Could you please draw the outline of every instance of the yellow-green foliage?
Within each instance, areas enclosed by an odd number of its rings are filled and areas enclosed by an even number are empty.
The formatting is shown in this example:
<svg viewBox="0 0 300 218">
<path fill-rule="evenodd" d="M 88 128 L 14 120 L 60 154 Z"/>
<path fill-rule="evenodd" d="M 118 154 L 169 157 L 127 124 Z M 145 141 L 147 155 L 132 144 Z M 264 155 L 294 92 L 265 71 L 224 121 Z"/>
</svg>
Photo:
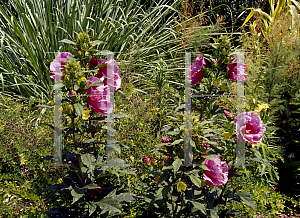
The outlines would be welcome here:
<svg viewBox="0 0 300 218">
<path fill-rule="evenodd" d="M 255 215 L 262 215 L 265 217 L 277 217 L 276 214 L 282 212 L 285 208 L 285 199 L 283 195 L 273 190 L 275 189 L 263 183 L 250 181 L 246 181 L 244 176 L 244 182 L 240 182 L 243 191 L 246 191 L 252 194 L 256 207 L 256 211 L 251 207 L 241 202 L 237 203 L 230 203 L 228 206 L 233 209 L 233 210 L 243 212 L 235 217 L 245 218 L 246 217 L 252 217 Z"/>
</svg>

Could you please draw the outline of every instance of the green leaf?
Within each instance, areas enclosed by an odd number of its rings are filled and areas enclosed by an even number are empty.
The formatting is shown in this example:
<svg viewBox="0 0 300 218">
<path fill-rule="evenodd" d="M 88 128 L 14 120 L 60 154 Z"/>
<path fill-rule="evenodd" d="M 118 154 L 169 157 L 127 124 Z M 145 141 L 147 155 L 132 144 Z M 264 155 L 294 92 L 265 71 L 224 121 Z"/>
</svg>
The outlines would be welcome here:
<svg viewBox="0 0 300 218">
<path fill-rule="evenodd" d="M 196 201 L 190 201 L 193 205 L 193 206 L 199 210 L 204 214 L 206 215 L 206 210 L 205 205 Z"/>
<path fill-rule="evenodd" d="M 135 172 L 131 170 L 126 169 L 122 169 L 120 172 L 120 173 L 128 175 L 128 174 L 133 175 L 135 175 Z"/>
<path fill-rule="evenodd" d="M 120 210 L 122 209 L 120 204 L 119 204 L 118 200 L 115 199 L 116 196 L 111 196 L 113 197 L 107 196 L 100 201 L 94 203 L 99 206 L 102 209 L 101 214 L 103 214 L 107 212 L 107 211 L 115 213 L 115 212 L 119 212 L 119 213 L 123 212 Z"/>
<path fill-rule="evenodd" d="M 93 83 L 87 86 L 86 89 L 88 89 L 93 86 L 99 86 L 103 85 L 103 82 L 98 81 L 98 82 Z"/>
<path fill-rule="evenodd" d="M 91 216 L 97 208 L 97 207 L 94 202 L 87 202 L 89 209 L 89 216 Z"/>
<path fill-rule="evenodd" d="M 86 143 L 91 143 L 97 140 L 96 138 L 91 138 L 93 139 L 89 139 L 84 142 Z"/>
<path fill-rule="evenodd" d="M 169 174 L 165 173 L 164 173 L 162 174 L 161 174 L 158 180 L 158 183 L 160 183 L 168 179 L 169 179 Z"/>
<path fill-rule="evenodd" d="M 132 196 L 136 196 L 134 194 L 127 192 L 129 193 L 122 193 L 116 196 L 115 199 L 120 202 L 124 202 L 123 201 L 127 202 L 131 202 L 135 200 L 136 199 Z"/>
<path fill-rule="evenodd" d="M 74 90 L 77 91 L 80 87 L 76 84 L 74 86 Z"/>
<path fill-rule="evenodd" d="M 70 191 L 71 189 L 71 194 L 73 197 L 73 202 L 70 204 L 74 204 L 76 202 L 84 195 L 85 189 L 81 189 L 76 187 L 75 185 L 73 189 L 73 187 L 69 187 Z"/>
<path fill-rule="evenodd" d="M 182 164 L 182 160 L 179 158 L 177 159 L 172 163 L 174 171 L 174 174 L 176 174 L 179 169 L 180 168 Z"/>
<path fill-rule="evenodd" d="M 210 211 L 211 218 L 219 218 L 218 213 L 218 206 L 215 207 L 211 210 Z"/>
<path fill-rule="evenodd" d="M 77 116 L 82 117 L 83 112 L 84 110 L 81 104 L 79 103 L 75 103 L 77 104 L 74 104 L 75 111 L 77 115 Z"/>
<path fill-rule="evenodd" d="M 179 140 L 175 140 L 172 144 L 173 145 L 179 144 L 181 142 L 185 140 L 183 139 L 177 139 Z"/>
<path fill-rule="evenodd" d="M 98 189 L 99 187 L 99 186 L 93 183 L 91 184 L 86 185 L 82 188 L 80 189 Z"/>
<path fill-rule="evenodd" d="M 162 191 L 164 187 L 160 187 L 162 188 L 159 188 L 157 192 L 156 191 L 155 199 L 158 200 L 162 198 Z"/>
<path fill-rule="evenodd" d="M 200 156 L 205 159 L 214 161 L 214 157 L 218 155 L 210 155 L 206 156 Z"/>
<path fill-rule="evenodd" d="M 249 206 L 250 206 L 255 210 L 256 210 L 254 202 L 253 197 L 250 193 L 243 191 L 237 191 L 236 194 L 237 195 L 241 197 L 242 201 L 248 205 Z"/>
<path fill-rule="evenodd" d="M 163 131 L 170 131 L 168 130 L 172 128 L 172 127 L 168 125 L 164 126 L 166 127 L 163 127 L 161 131 L 165 132 Z"/>
<path fill-rule="evenodd" d="M 201 179 L 200 179 L 197 177 L 193 175 L 189 175 L 190 178 L 193 184 L 194 184 L 198 187 L 201 188 L 202 187 L 202 183 Z"/>
<path fill-rule="evenodd" d="M 95 168 L 96 159 L 95 158 L 92 154 L 82 154 L 81 157 L 81 159 L 84 165 L 85 165 L 89 168 L 89 172 L 92 173 Z"/>
<path fill-rule="evenodd" d="M 95 161 L 95 165 L 98 166 L 102 163 L 103 159 L 103 155 L 102 157 L 99 153 L 98 156 L 96 163 Z"/>
<path fill-rule="evenodd" d="M 207 170 L 210 171 L 210 169 L 206 166 L 204 165 L 206 164 L 201 164 L 200 166 L 203 170 Z"/>
<path fill-rule="evenodd" d="M 168 132 L 166 133 L 169 135 L 176 135 L 180 134 L 179 128 L 178 130 L 177 127 L 174 131 Z"/>
<path fill-rule="evenodd" d="M 156 148 L 159 148 L 165 145 L 167 146 L 171 146 L 171 143 L 161 143 L 157 145 L 156 144 Z"/>
<path fill-rule="evenodd" d="M 64 39 L 59 41 L 60 42 L 70 44 L 76 45 L 76 43 L 72 41 L 67 39 Z"/>
<path fill-rule="evenodd" d="M 183 104 L 179 106 L 175 109 L 174 113 L 175 113 L 180 109 L 185 108 L 185 104 Z"/>
<path fill-rule="evenodd" d="M 96 40 L 92 42 L 92 46 L 101 45 L 99 44 L 104 44 L 105 42 L 98 40 Z"/>
<path fill-rule="evenodd" d="M 165 186 L 164 188 L 163 186 L 162 193 L 162 197 L 165 198 L 170 191 L 171 190 L 171 186 Z"/>
</svg>

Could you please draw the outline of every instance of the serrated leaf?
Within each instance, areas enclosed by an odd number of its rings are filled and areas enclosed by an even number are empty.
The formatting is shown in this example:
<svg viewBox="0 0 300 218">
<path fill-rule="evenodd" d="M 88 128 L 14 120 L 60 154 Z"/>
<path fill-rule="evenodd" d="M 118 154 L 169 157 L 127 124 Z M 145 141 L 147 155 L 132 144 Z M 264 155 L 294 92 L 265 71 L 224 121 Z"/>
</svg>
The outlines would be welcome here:
<svg viewBox="0 0 300 218">
<path fill-rule="evenodd" d="M 193 184 L 194 184 L 198 187 L 201 188 L 202 184 L 202 181 L 197 177 L 193 175 L 189 175 L 190 178 Z"/>
<path fill-rule="evenodd" d="M 86 202 L 88 203 L 89 211 L 89 216 L 91 216 L 97 208 L 97 206 L 93 203 L 95 202 Z"/>
<path fill-rule="evenodd" d="M 79 200 L 84 194 L 85 193 L 85 189 L 80 189 L 75 186 L 74 188 L 72 187 L 68 188 L 71 190 L 71 194 L 73 198 L 73 202 L 70 204 L 73 204 Z"/>
<path fill-rule="evenodd" d="M 243 191 L 238 191 L 237 190 L 236 195 L 240 196 L 240 197 L 244 203 L 248 205 L 249 206 L 250 206 L 255 210 L 256 210 L 254 202 L 253 197 L 250 193 Z"/>
<path fill-rule="evenodd" d="M 210 211 L 211 218 L 219 218 L 218 213 L 218 206 L 217 206 Z"/>
<path fill-rule="evenodd" d="M 70 44 L 76 45 L 76 43 L 72 41 L 67 39 L 64 39 L 59 41 L 60 42 Z"/>
<path fill-rule="evenodd" d="M 107 211 L 115 213 L 115 212 L 119 212 L 119 213 L 123 212 L 120 210 L 122 209 L 121 206 L 118 201 L 111 197 L 107 197 L 106 195 L 106 197 L 101 200 L 102 201 L 95 202 L 95 204 L 99 206 L 102 209 L 101 214 L 103 214 L 107 212 Z"/>
<path fill-rule="evenodd" d="M 179 169 L 180 168 L 182 164 L 182 160 L 179 158 L 177 159 L 172 163 L 174 171 L 174 174 L 176 174 Z"/>
<path fill-rule="evenodd" d="M 95 164 L 96 160 L 94 156 L 90 154 L 82 154 L 81 157 L 81 159 L 84 165 L 85 165 L 89 168 L 89 172 L 91 172 L 92 173 L 95 168 Z"/>
<path fill-rule="evenodd" d="M 193 205 L 193 206 L 199 210 L 204 214 L 206 215 L 206 210 L 205 205 L 200 203 L 196 201 L 190 201 Z"/>
<path fill-rule="evenodd" d="M 135 200 L 136 199 L 132 196 L 136 196 L 134 194 L 130 193 L 122 193 L 118 195 L 114 198 L 118 201 L 121 202 L 125 201 L 126 202 L 131 202 Z"/>
<path fill-rule="evenodd" d="M 86 185 L 82 188 L 80 189 L 98 189 L 99 187 L 99 186 L 93 183 L 91 184 Z"/>
<path fill-rule="evenodd" d="M 75 111 L 77 115 L 77 116 L 82 117 L 83 112 L 84 110 L 81 104 L 79 103 L 75 103 L 77 104 L 74 104 Z"/>
</svg>

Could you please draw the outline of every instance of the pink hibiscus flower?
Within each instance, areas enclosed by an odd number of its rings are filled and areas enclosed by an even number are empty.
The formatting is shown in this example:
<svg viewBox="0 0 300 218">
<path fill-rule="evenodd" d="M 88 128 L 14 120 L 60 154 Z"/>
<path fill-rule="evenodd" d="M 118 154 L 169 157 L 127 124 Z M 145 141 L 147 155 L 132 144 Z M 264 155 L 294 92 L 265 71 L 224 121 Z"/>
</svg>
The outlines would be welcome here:
<svg viewBox="0 0 300 218">
<path fill-rule="evenodd" d="M 206 71 L 204 70 L 200 70 L 200 68 L 205 68 L 205 65 L 206 63 L 204 59 L 203 55 L 199 55 L 194 61 L 190 68 L 191 71 L 192 85 L 196 84 L 200 84 L 202 79 L 203 79 L 204 75 L 202 74 Z"/>
</svg>

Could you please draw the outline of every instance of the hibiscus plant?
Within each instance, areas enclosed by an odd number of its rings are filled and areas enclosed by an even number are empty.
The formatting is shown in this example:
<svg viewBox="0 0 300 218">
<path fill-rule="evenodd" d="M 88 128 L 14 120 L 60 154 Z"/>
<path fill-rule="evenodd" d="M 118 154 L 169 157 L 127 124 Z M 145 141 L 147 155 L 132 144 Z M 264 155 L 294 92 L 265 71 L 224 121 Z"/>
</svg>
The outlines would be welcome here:
<svg viewBox="0 0 300 218">
<path fill-rule="evenodd" d="M 108 100 L 108 96 L 109 91 L 117 91 L 121 85 L 118 63 L 114 59 L 107 60 L 99 58 L 101 54 L 93 48 L 99 42 L 95 41 L 90 41 L 90 36 L 84 32 L 80 32 L 76 43 L 65 39 L 63 42 L 70 44 L 70 52 L 66 52 L 58 53 L 56 57 L 50 65 L 51 78 L 61 77 L 62 94 L 66 95 L 62 102 L 64 123 L 63 136 L 64 148 L 70 148 L 71 151 L 66 150 L 63 154 L 63 164 L 68 167 L 68 171 L 60 184 L 51 185 L 43 190 L 55 189 L 60 198 L 71 198 L 72 204 L 57 208 L 52 208 L 47 214 L 75 215 L 80 212 L 90 217 L 104 217 L 118 213 L 122 213 L 121 209 L 123 202 L 129 202 L 135 199 L 133 194 L 124 191 L 124 187 L 116 182 L 119 177 L 125 174 L 134 174 L 134 172 L 125 169 L 126 162 L 121 159 L 115 158 L 114 159 L 108 158 L 108 153 L 103 148 L 107 139 L 104 130 L 108 128 L 108 124 L 104 125 L 107 121 L 104 116 L 107 115 L 113 106 L 112 102 Z M 113 78 L 108 78 L 108 66 L 114 66 L 114 71 Z M 61 75 L 53 73 L 58 71 L 61 66 Z M 115 118 L 126 117 L 123 113 L 122 117 L 115 114 Z M 96 120 L 99 125 L 95 125 L 92 121 Z M 119 150 L 118 145 L 116 145 L 116 150 Z M 102 117 L 96 116 L 102 113 Z"/>
<path fill-rule="evenodd" d="M 167 125 L 161 130 L 164 136 L 155 151 L 166 157 L 164 162 L 154 170 L 149 172 L 152 181 L 145 184 L 148 193 L 140 196 L 144 201 L 143 205 L 148 205 L 147 215 L 152 215 L 158 217 L 208 217 L 233 216 L 239 213 L 226 207 L 226 202 L 230 200 L 241 201 L 255 209 L 254 201 L 251 194 L 240 190 L 241 186 L 232 187 L 231 181 L 236 177 L 240 177 L 239 170 L 246 167 L 237 163 L 235 151 L 237 140 L 246 141 L 246 163 L 253 161 L 270 166 L 269 162 L 261 157 L 255 146 L 262 141 L 263 135 L 266 130 L 266 126 L 261 120 L 258 114 L 251 112 L 238 113 L 234 108 L 223 108 L 215 107 L 215 99 L 206 98 L 203 103 L 199 114 L 192 112 L 191 120 L 194 120 L 192 128 L 192 139 L 188 139 L 193 151 L 187 154 L 188 148 L 186 137 L 186 124 L 182 124 L 182 114 L 180 110 L 184 108 L 185 104 L 179 105 L 172 116 L 168 116 L 174 120 L 172 125 Z M 197 56 L 190 67 L 192 87 L 194 91 L 207 92 L 211 94 L 226 93 L 230 94 L 230 90 L 226 88 L 228 84 L 247 77 L 246 66 L 240 59 L 230 58 L 231 46 L 227 37 L 219 37 L 213 45 L 216 51 L 211 55 L 201 55 Z M 148 155 L 144 161 L 149 164 L 153 161 Z M 192 160 L 192 165 L 185 162 L 187 156 Z M 205 64 L 210 63 L 210 68 Z M 227 85 L 221 85 L 221 81 Z"/>
</svg>

